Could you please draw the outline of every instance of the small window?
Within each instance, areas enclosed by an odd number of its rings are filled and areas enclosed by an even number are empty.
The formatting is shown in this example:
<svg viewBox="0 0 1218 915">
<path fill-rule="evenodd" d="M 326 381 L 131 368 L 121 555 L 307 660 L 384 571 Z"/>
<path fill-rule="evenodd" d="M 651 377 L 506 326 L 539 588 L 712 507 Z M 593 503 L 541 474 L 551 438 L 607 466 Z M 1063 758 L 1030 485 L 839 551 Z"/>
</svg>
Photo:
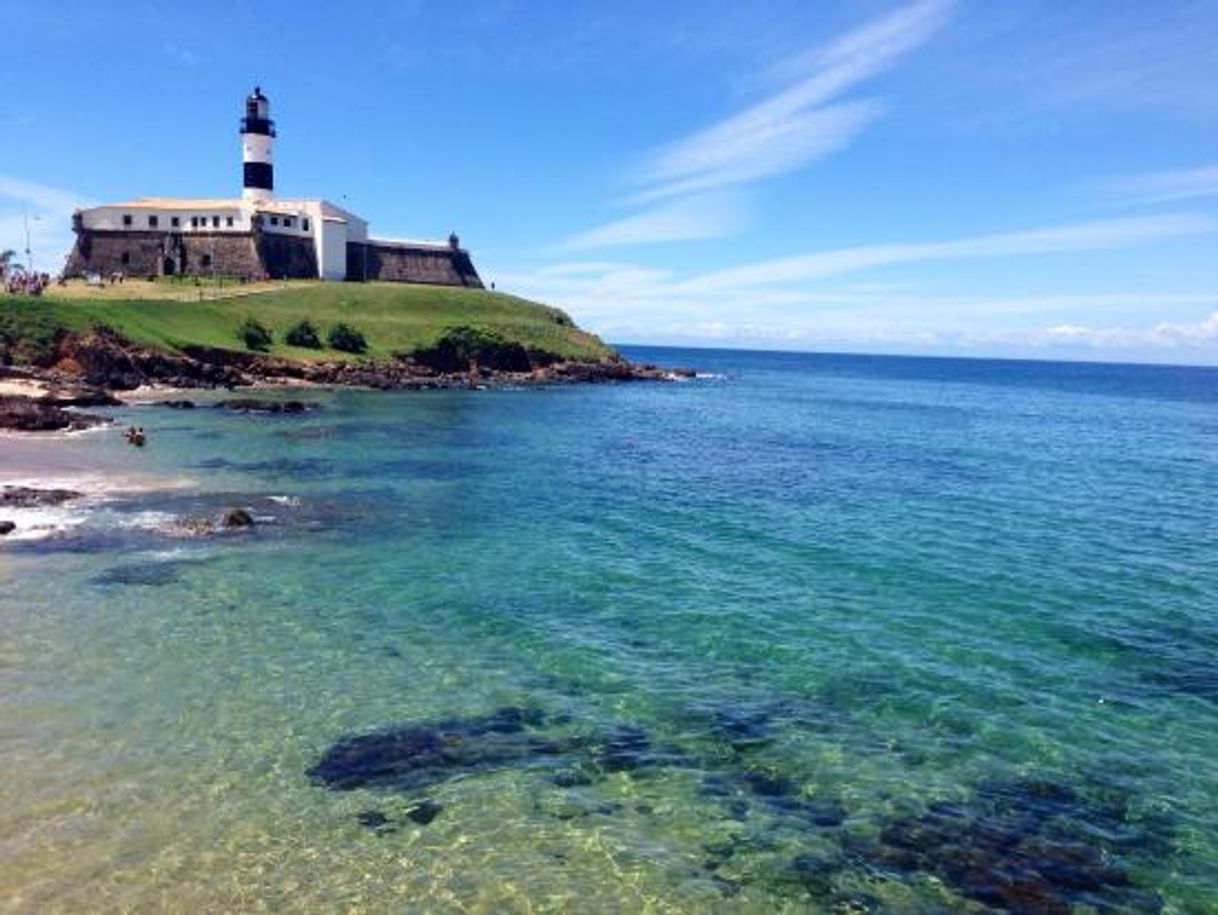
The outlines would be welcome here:
<svg viewBox="0 0 1218 915">
<path fill-rule="evenodd" d="M 220 216 L 212 216 L 212 226 L 215 228 L 219 228 L 220 224 Z"/>
<path fill-rule="evenodd" d="M 231 215 L 226 218 L 226 226 L 230 228 L 234 226 L 234 219 Z"/>
<path fill-rule="evenodd" d="M 131 226 L 133 221 L 131 214 L 123 214 L 122 221 L 124 226 Z"/>
<path fill-rule="evenodd" d="M 290 217 L 285 217 L 283 223 L 285 228 L 291 228 L 293 224 L 293 219 Z"/>
<path fill-rule="evenodd" d="M 201 266 L 206 269 L 211 267 L 212 262 L 212 258 L 210 254 L 203 254 L 201 258 Z"/>
<path fill-rule="evenodd" d="M 148 224 L 150 228 L 154 228 L 158 227 L 158 215 L 150 215 L 148 218 Z"/>
<path fill-rule="evenodd" d="M 198 216 L 191 216 L 191 228 L 198 228 Z"/>
<path fill-rule="evenodd" d="M 180 218 L 174 215 L 171 219 L 171 227 L 176 228 L 180 227 Z"/>
<path fill-rule="evenodd" d="M 122 252 L 120 260 L 123 265 L 128 265 L 130 262 L 130 253 L 125 251 Z"/>
<path fill-rule="evenodd" d="M 279 224 L 279 220 L 277 216 L 272 215 L 270 218 L 271 225 L 278 226 Z"/>
<path fill-rule="evenodd" d="M 302 230 L 306 232 L 309 231 L 309 220 L 306 218 L 302 220 Z"/>
</svg>

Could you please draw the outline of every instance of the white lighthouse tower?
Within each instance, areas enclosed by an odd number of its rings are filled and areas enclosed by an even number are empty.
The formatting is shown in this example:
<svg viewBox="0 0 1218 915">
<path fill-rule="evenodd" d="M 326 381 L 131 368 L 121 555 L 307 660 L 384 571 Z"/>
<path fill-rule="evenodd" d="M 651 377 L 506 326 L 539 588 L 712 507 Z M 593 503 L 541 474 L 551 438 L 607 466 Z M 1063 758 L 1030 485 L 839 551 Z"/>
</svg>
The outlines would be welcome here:
<svg viewBox="0 0 1218 915">
<path fill-rule="evenodd" d="M 269 101 L 261 92 L 260 87 L 256 87 L 246 101 L 246 114 L 241 123 L 243 163 L 243 200 L 250 203 L 265 203 L 270 201 L 273 195 L 273 177 L 272 148 L 275 135 L 274 123 L 269 116 Z"/>
</svg>

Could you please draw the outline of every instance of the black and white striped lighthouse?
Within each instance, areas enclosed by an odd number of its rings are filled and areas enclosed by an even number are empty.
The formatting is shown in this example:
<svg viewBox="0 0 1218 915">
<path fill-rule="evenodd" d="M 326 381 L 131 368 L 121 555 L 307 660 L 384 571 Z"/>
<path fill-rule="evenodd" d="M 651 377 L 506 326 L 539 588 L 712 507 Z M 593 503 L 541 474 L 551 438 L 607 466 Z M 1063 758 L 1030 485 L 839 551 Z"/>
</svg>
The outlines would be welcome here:
<svg viewBox="0 0 1218 915">
<path fill-rule="evenodd" d="M 272 146 L 275 135 L 274 123 L 269 116 L 269 101 L 261 92 L 260 87 L 256 87 L 246 100 L 246 114 L 241 123 L 241 128 L 244 176 L 243 181 L 243 199 L 250 202 L 264 202 L 271 199 L 273 188 Z"/>
</svg>

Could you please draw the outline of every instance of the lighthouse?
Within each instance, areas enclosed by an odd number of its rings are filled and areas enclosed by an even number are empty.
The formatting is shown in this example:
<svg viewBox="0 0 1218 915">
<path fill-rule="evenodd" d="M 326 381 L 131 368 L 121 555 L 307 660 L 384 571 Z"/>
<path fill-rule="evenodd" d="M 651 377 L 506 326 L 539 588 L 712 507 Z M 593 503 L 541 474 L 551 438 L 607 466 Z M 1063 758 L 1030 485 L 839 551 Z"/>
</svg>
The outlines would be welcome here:
<svg viewBox="0 0 1218 915">
<path fill-rule="evenodd" d="M 275 134 L 274 122 L 269 118 L 269 101 L 262 93 L 259 86 L 246 99 L 246 113 L 241 122 L 243 165 L 243 200 L 252 203 L 264 203 L 272 199 L 273 183 L 272 147 Z"/>
</svg>

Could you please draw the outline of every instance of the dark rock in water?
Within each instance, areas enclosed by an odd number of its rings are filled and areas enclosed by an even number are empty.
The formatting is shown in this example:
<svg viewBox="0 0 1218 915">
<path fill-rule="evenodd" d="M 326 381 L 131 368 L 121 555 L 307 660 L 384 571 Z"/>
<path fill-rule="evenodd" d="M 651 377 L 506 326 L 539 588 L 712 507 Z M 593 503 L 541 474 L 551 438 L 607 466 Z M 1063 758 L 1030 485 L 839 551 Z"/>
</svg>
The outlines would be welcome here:
<svg viewBox="0 0 1218 915">
<path fill-rule="evenodd" d="M 402 790 L 429 787 L 461 775 L 498 770 L 514 765 L 526 765 L 561 757 L 564 748 L 554 742 L 533 736 L 528 729 L 542 722 L 540 712 L 510 707 L 485 716 L 426 723 L 348 738 L 333 745 L 307 773 L 313 780 L 333 790 L 349 790 L 365 787 Z"/>
<path fill-rule="evenodd" d="M 219 401 L 215 405 L 215 409 L 227 409 L 235 412 L 250 413 L 297 414 L 316 409 L 321 405 L 317 403 L 294 400 L 281 401 L 275 400 L 264 400 L 252 398 L 239 398 Z"/>
<path fill-rule="evenodd" d="M 382 812 L 375 810 L 367 810 L 359 812 L 356 818 L 360 825 L 364 826 L 380 834 L 396 831 L 392 827 L 392 821 Z"/>
<path fill-rule="evenodd" d="M 881 828 L 878 846 L 862 854 L 872 864 L 885 869 L 932 874 L 973 899 L 990 906 L 1017 913 L 1069 913 L 1080 904 L 1103 911 L 1160 912 L 1163 904 L 1156 895 L 1133 887 L 1129 875 L 1110 860 L 1111 851 L 1103 839 L 1129 829 L 1121 809 L 1089 803 L 1072 788 L 1052 781 L 1019 780 L 983 782 L 970 802 L 932 805 L 924 814 L 893 819 Z"/>
<path fill-rule="evenodd" d="M 80 492 L 63 489 L 41 489 L 17 486 L 6 486 L 0 489 L 0 506 L 11 508 L 26 508 L 56 506 L 83 496 Z"/>
<path fill-rule="evenodd" d="M 253 527 L 254 523 L 254 518 L 248 510 L 243 508 L 231 508 L 226 511 L 222 517 L 221 522 L 222 527 L 227 529 Z"/>
<path fill-rule="evenodd" d="M 159 406 L 171 409 L 187 410 L 194 409 L 196 405 L 193 401 L 187 399 L 173 400 L 158 401 L 152 405 Z"/>
<path fill-rule="evenodd" d="M 444 810 L 443 806 L 428 799 L 406 811 L 406 816 L 412 821 L 420 825 L 428 825 Z"/>
<path fill-rule="evenodd" d="M 78 430 L 111 423 L 110 418 L 96 415 L 68 411 L 56 405 L 32 398 L 0 395 L 0 429 L 28 432 Z"/>
<path fill-rule="evenodd" d="M 815 826 L 826 828 L 839 826 L 846 820 L 848 813 L 845 807 L 838 801 L 814 799 L 804 802 L 801 814 Z"/>
<path fill-rule="evenodd" d="M 178 580 L 181 568 L 181 563 L 163 562 L 159 563 L 119 565 L 111 568 L 92 579 L 97 584 L 106 585 L 151 586 L 163 586 Z"/>
<path fill-rule="evenodd" d="M 787 777 L 754 770 L 748 770 L 742 774 L 740 778 L 743 785 L 754 794 L 763 797 L 772 797 L 790 796 L 796 792 L 796 784 Z"/>
<path fill-rule="evenodd" d="M 598 755 L 598 763 L 606 771 L 626 771 L 639 768 L 650 761 L 651 751 L 651 740 L 643 729 L 632 726 L 624 726 L 618 728 L 608 736 Z"/>
<path fill-rule="evenodd" d="M 16 527 L 15 522 L 4 520 L 0 520 L 0 536 L 6 536 L 14 531 Z"/>
<path fill-rule="evenodd" d="M 717 708 L 712 711 L 708 731 L 712 739 L 728 745 L 732 750 L 740 752 L 765 746 L 774 740 L 774 731 L 771 716 L 767 710 L 726 708 Z"/>
<path fill-rule="evenodd" d="M 790 862 L 790 878 L 806 890 L 822 897 L 830 892 L 833 877 L 844 868 L 842 862 L 819 855 L 806 854 L 797 856 Z"/>
<path fill-rule="evenodd" d="M 561 771 L 554 774 L 551 779 L 552 783 L 561 788 L 583 787 L 593 783 L 593 778 L 588 772 L 581 768 L 574 768 Z"/>
</svg>

